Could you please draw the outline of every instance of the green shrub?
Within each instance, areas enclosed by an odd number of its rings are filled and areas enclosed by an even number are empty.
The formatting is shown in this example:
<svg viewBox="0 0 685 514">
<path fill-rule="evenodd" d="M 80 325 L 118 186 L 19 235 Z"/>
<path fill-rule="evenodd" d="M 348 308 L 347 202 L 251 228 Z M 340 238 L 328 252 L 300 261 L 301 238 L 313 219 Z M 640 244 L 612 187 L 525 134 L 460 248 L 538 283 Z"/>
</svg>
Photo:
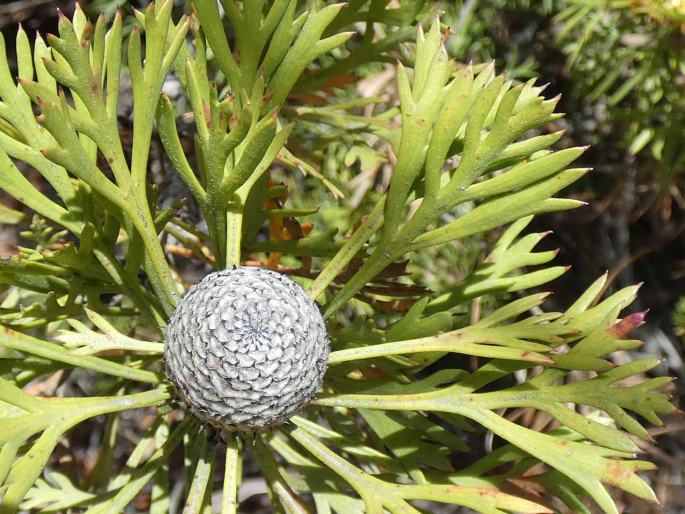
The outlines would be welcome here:
<svg viewBox="0 0 685 514">
<path fill-rule="evenodd" d="M 602 107 L 605 119 L 595 133 L 613 131 L 618 135 L 620 143 L 627 153 L 640 157 L 639 167 L 643 170 L 655 174 L 659 192 L 665 192 L 669 183 L 682 171 L 685 160 L 682 142 L 685 129 L 685 98 L 682 87 L 685 77 L 683 41 L 685 26 L 685 9 L 677 2 L 644 1 L 640 2 L 610 1 L 572 1 L 556 15 L 557 39 L 562 50 L 568 57 L 567 64 L 577 98 Z"/>
<path fill-rule="evenodd" d="M 448 59 L 438 21 L 425 33 L 413 25 L 429 16 L 423 3 L 353 0 L 348 6 L 313 4 L 304 12 L 295 0 L 239 2 L 223 0 L 224 19 L 213 0 L 195 0 L 194 15 L 172 21 L 170 0 L 151 3 L 122 49 L 121 16 L 91 25 L 78 9 L 72 21 L 60 17 L 59 37 L 37 38 L 32 48 L 23 30 L 17 36 L 18 81 L 12 79 L 2 46 L 0 68 L 0 187 L 35 214 L 29 226 L 23 213 L 5 209 L 3 221 L 23 224 L 26 245 L 0 264 L 6 294 L 2 306 L 0 402 L 0 511 L 82 509 L 89 513 L 120 512 L 151 482 L 151 512 L 170 511 L 170 481 L 184 480 L 186 512 L 210 512 L 212 491 L 222 489 L 222 513 L 236 512 L 244 451 L 258 462 L 276 512 L 420 512 L 421 499 L 458 505 L 483 513 L 546 512 L 566 507 L 574 512 L 591 512 L 582 499 L 590 496 L 606 513 L 618 512 L 607 485 L 654 502 L 654 492 L 637 473 L 653 466 L 634 459 L 638 447 L 630 436 L 650 438 L 641 421 L 660 424 L 659 416 L 674 409 L 662 391 L 669 379 L 622 380 L 643 375 L 659 362 L 650 358 L 614 366 L 609 354 L 641 344 L 623 338 L 644 319 L 641 312 L 618 318 L 638 291 L 632 286 L 602 300 L 603 276 L 563 312 L 544 312 L 546 294 L 529 291 L 563 274 L 565 267 L 549 265 L 557 253 L 535 249 L 545 233 L 522 234 L 535 214 L 577 208 L 582 202 L 553 196 L 586 173 L 586 168 L 568 168 L 584 148 L 550 149 L 562 134 L 545 132 L 546 124 L 560 117 L 533 81 L 518 85 L 495 73 L 492 65 L 463 66 Z M 285 424 L 255 433 L 223 431 L 218 439 L 177 401 L 161 360 L 165 326 L 186 285 L 179 253 L 204 263 L 203 272 L 249 262 L 290 274 L 321 306 L 333 344 L 323 390 L 305 410 Z M 179 201 L 162 209 L 150 177 L 150 152 L 154 134 L 202 213 L 206 229 L 181 218 Z M 94 466 L 85 478 L 62 474 L 52 452 L 73 427 L 93 417 L 103 437 Z M 509 224 L 488 256 L 454 283 L 448 270 L 421 264 L 450 246 Z M 396 93 L 364 99 L 352 89 L 332 94 L 328 85 L 351 71 L 360 76 L 396 59 Z M 359 167 L 391 164 L 393 173 L 386 192 L 372 187 L 357 201 L 343 200 L 340 180 Z M 155 420 L 122 459 L 120 426 L 133 409 L 145 409 Z M 125 71 L 131 80 L 133 101 L 132 141 L 120 133 L 117 109 Z M 551 422 L 539 430 L 514 422 L 511 415 L 524 409 L 548 414 Z M 194 150 L 188 154 L 177 129 L 178 117 L 194 120 Z M 483 456 L 468 447 L 487 430 L 496 436 L 496 449 Z M 180 80 L 184 98 L 174 101 L 160 91 L 170 73 Z M 436 275 L 409 277 L 405 259 Z M 33 168 L 45 179 L 43 190 L 22 172 Z M 68 396 L 47 381 L 76 384 Z M 531 495 L 510 486 L 519 478 L 530 484 Z M 184 470 L 172 455 L 182 447 Z M 186 101 L 191 113 L 176 112 Z"/>
</svg>

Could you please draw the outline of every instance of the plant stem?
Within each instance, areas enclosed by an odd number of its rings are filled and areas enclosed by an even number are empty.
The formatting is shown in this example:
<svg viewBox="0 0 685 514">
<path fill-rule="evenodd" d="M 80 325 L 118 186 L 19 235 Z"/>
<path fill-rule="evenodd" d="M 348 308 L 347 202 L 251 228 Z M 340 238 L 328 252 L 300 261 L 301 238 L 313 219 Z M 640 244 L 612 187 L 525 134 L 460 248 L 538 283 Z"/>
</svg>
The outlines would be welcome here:
<svg viewBox="0 0 685 514">
<path fill-rule="evenodd" d="M 135 207 L 128 210 L 134 210 L 129 215 L 135 226 L 142 238 L 150 259 L 150 264 L 156 276 L 156 280 L 152 280 L 154 285 L 155 281 L 160 291 L 156 291 L 159 296 L 166 315 L 170 316 L 179 298 L 178 291 L 159 240 L 149 208 L 147 208 L 147 201 L 143 202 L 141 198 L 137 198 L 135 202 Z"/>
<path fill-rule="evenodd" d="M 390 236 L 384 241 L 379 242 L 372 254 L 355 274 L 326 306 L 324 317 L 327 318 L 333 315 L 338 310 L 380 272 L 394 260 L 405 254 L 408 250 L 408 246 L 424 229 L 432 220 L 437 218 L 444 210 L 442 203 L 436 200 L 425 199 L 414 215 L 394 236 Z M 380 207 L 378 203 L 372 214 Z M 384 204 L 380 204 L 381 210 Z"/>
<path fill-rule="evenodd" d="M 242 203 L 230 202 L 226 214 L 226 240 L 225 267 L 228 268 L 234 266 L 240 265 L 241 259 L 242 221 L 243 223 L 243 207 Z"/>
<path fill-rule="evenodd" d="M 144 291 L 139 283 L 129 274 L 124 270 L 109 249 L 106 248 L 98 238 L 97 245 L 92 251 L 98 261 L 109 274 L 111 278 L 129 294 L 132 300 L 143 316 L 150 321 L 152 326 L 158 331 L 167 324 L 164 319 L 149 300 L 145 298 Z"/>
<path fill-rule="evenodd" d="M 213 444 L 208 444 L 206 432 L 199 435 L 200 439 L 199 446 L 199 457 L 190 489 L 184 507 L 183 514 L 200 514 L 207 502 L 208 490 L 208 486 L 211 487 L 210 481 L 213 473 L 215 461 L 215 449 Z"/>
<path fill-rule="evenodd" d="M 334 257 L 320 273 L 314 282 L 310 286 L 307 291 L 311 299 L 316 300 L 325 289 L 354 257 L 368 240 L 379 230 L 383 223 L 383 211 L 386 197 L 384 195 L 377 203 L 364 221 L 353 235 L 337 253 Z"/>
<path fill-rule="evenodd" d="M 289 481 L 283 475 L 288 473 L 282 470 L 279 464 L 275 459 L 272 453 L 261 438 L 257 438 L 256 443 L 252 448 L 252 453 L 259 464 L 262 471 L 266 479 L 272 498 L 272 502 L 280 502 L 288 513 L 297 514 L 308 514 L 309 512 L 304 503 L 297 493 L 290 486 Z"/>
<path fill-rule="evenodd" d="M 170 388 L 166 386 L 162 386 L 141 393 L 137 393 L 123 396 L 80 398 L 62 398 L 56 399 L 54 403 L 45 402 L 57 411 L 63 410 L 69 403 L 73 403 L 74 407 L 78 406 L 78 416 L 72 426 L 77 423 L 88 418 L 109 413 L 142 408 L 163 403 L 171 398 Z"/>
<path fill-rule="evenodd" d="M 238 488 L 240 480 L 241 456 L 238 446 L 238 437 L 233 433 L 226 434 L 226 458 L 221 509 L 221 514 L 236 514 L 238 505 L 237 496 Z"/>
</svg>

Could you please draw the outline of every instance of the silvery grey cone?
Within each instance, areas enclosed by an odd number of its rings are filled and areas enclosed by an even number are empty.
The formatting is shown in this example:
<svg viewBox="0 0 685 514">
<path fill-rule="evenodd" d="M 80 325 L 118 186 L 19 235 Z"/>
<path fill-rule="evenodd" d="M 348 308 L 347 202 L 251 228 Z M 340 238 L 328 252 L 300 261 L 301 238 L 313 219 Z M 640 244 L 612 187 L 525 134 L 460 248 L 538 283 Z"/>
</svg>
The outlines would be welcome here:
<svg viewBox="0 0 685 514">
<path fill-rule="evenodd" d="M 190 289 L 177 306 L 171 317 L 166 335 L 165 356 L 167 373 L 193 412 L 199 417 L 218 427 L 233 430 L 255 430 L 283 422 L 311 401 L 320 388 L 327 365 L 329 342 L 323 319 L 316 305 L 302 288 L 284 275 L 264 269 L 251 267 L 236 267 L 210 274 Z"/>
</svg>

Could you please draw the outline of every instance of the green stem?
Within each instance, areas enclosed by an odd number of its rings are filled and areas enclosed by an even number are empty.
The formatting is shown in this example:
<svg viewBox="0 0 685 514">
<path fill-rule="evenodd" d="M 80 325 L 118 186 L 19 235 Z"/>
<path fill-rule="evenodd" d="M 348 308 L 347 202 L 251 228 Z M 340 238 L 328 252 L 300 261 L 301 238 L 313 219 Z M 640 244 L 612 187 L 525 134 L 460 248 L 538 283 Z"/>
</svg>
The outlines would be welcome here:
<svg viewBox="0 0 685 514">
<path fill-rule="evenodd" d="M 364 494 L 367 490 L 366 477 L 363 472 L 350 463 L 348 460 L 344 459 L 329 449 L 317 438 L 299 426 L 296 428 L 288 430 L 288 435 L 327 467 L 345 480 L 360 496 L 365 504 L 366 512 L 382 512 L 382 507 L 372 495 Z M 373 485 L 380 486 L 380 481 Z"/>
<path fill-rule="evenodd" d="M 228 268 L 234 266 L 240 265 L 241 259 L 242 221 L 243 223 L 243 207 L 242 202 L 229 202 L 226 214 L 226 240 L 225 267 Z"/>
<path fill-rule="evenodd" d="M 392 262 L 409 251 L 409 246 L 417 236 L 421 234 L 429 223 L 440 215 L 446 208 L 444 203 L 439 198 L 429 200 L 424 198 L 424 200 L 410 220 L 393 236 L 389 236 L 386 241 L 381 241 L 376 247 L 371 255 L 357 272 L 337 294 L 326 307 L 324 317 L 328 318 L 336 312 L 361 289 Z"/>
<path fill-rule="evenodd" d="M 171 398 L 171 392 L 169 387 L 162 386 L 151 390 L 139 393 L 122 396 L 83 398 L 63 398 L 55 399 L 53 404 L 51 400 L 46 400 L 46 405 L 57 412 L 61 412 L 71 404 L 78 408 L 79 415 L 76 422 L 71 424 L 70 426 L 88 418 L 120 411 L 137 409 L 161 404 L 167 401 Z"/>
<path fill-rule="evenodd" d="M 384 195 L 377 203 L 366 219 L 353 235 L 337 253 L 334 257 L 320 273 L 314 282 L 310 286 L 307 291 L 310 298 L 316 300 L 326 288 L 354 257 L 361 249 L 366 242 L 379 230 L 383 223 L 383 211 L 386 197 Z M 337 310 L 333 309 L 331 314 Z"/>
<path fill-rule="evenodd" d="M 200 514 L 207 501 L 208 486 L 211 488 L 210 480 L 213 473 L 216 453 L 214 446 L 208 443 L 206 432 L 199 435 L 201 439 L 199 445 L 199 457 L 190 489 L 183 510 L 183 514 Z"/>
<path fill-rule="evenodd" d="M 377 246 L 372 255 L 368 257 L 360 269 L 345 285 L 336 295 L 326 307 L 324 314 L 324 318 L 329 318 L 336 312 L 380 272 L 396 258 L 396 252 L 391 252 L 390 247 L 393 246 L 391 242 L 382 246 Z"/>
<path fill-rule="evenodd" d="M 272 501 L 281 503 L 286 512 L 294 514 L 309 514 L 309 511 L 302 500 L 298 495 L 290 486 L 287 480 L 284 478 L 283 473 L 286 473 L 275 459 L 273 455 L 261 438 L 257 438 L 256 443 L 252 448 L 252 452 L 262 471 L 272 494 Z"/>
<path fill-rule="evenodd" d="M 226 457 L 221 508 L 221 514 L 236 514 L 238 505 L 237 494 L 240 481 L 241 467 L 241 462 L 242 458 L 239 448 L 239 442 L 237 436 L 233 433 L 226 433 Z"/>
<path fill-rule="evenodd" d="M 98 238 L 96 243 L 98 247 L 92 249 L 92 251 L 96 258 L 114 281 L 118 285 L 124 289 L 145 318 L 151 322 L 151 326 L 156 328 L 158 332 L 167 324 L 164 319 L 155 308 L 150 300 L 145 297 L 145 291 L 141 286 L 139 281 L 126 272 L 111 252 L 103 246 Z"/>
<path fill-rule="evenodd" d="M 155 227 L 146 199 L 136 197 L 135 206 L 128 209 L 131 220 L 142 238 L 150 260 L 150 265 L 155 275 L 156 280 L 151 280 L 159 291 L 156 291 L 161 301 L 166 315 L 170 316 L 179 298 L 179 294 L 161 245 Z"/>
</svg>

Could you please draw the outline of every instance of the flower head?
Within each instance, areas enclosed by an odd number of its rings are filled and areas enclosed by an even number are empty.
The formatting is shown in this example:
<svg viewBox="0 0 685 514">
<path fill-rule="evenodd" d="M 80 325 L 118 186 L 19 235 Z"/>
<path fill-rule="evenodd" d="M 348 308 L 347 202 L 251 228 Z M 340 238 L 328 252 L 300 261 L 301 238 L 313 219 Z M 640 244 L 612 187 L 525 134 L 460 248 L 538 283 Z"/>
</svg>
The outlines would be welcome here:
<svg viewBox="0 0 685 514">
<path fill-rule="evenodd" d="M 181 395 L 197 416 L 218 427 L 233 430 L 255 430 L 283 422 L 311 401 L 320 387 L 327 365 L 329 342 L 323 319 L 317 307 L 301 287 L 285 276 L 265 269 L 250 267 L 238 267 L 209 274 L 192 288 L 179 303 L 171 317 L 166 336 L 165 356 L 168 375 L 177 386 Z"/>
</svg>

